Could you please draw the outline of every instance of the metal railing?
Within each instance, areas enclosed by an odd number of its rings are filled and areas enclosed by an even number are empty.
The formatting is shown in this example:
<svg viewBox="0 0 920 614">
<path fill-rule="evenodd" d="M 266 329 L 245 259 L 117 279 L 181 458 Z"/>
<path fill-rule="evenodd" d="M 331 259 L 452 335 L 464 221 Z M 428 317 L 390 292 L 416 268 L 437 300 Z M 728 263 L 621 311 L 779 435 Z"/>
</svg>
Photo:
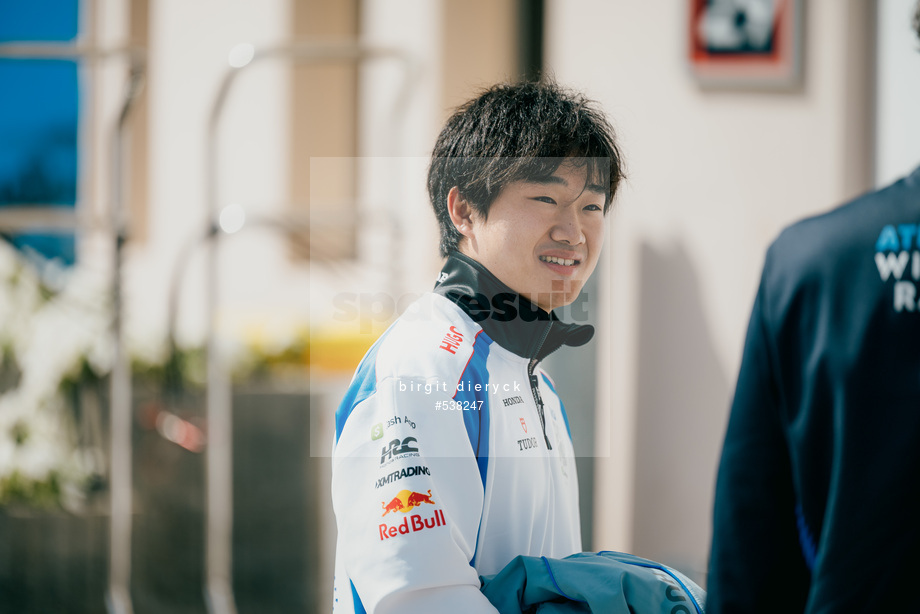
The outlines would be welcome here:
<svg viewBox="0 0 920 614">
<path fill-rule="evenodd" d="M 111 383 L 109 484 L 110 488 L 110 528 L 108 588 L 106 598 L 107 609 L 113 614 L 131 614 L 133 610 L 130 593 L 132 516 L 131 385 L 130 363 L 124 340 L 122 314 L 122 275 L 123 247 L 127 239 L 127 234 L 123 164 L 125 152 L 124 146 L 127 121 L 144 82 L 146 53 L 143 49 L 129 46 L 99 47 L 79 43 L 23 42 L 0 44 L 0 58 L 31 60 L 75 60 L 98 61 L 119 58 L 128 61 L 129 77 L 117 120 L 112 132 L 111 151 L 111 202 L 108 225 L 113 241 L 113 268 L 111 286 L 113 309 L 111 328 L 114 356 Z M 78 228 L 80 219 L 75 215 L 65 215 L 58 207 L 12 207 L 0 216 L 0 225 L 16 228 Z"/>
<path fill-rule="evenodd" d="M 220 211 L 217 179 L 218 159 L 217 134 L 225 103 L 239 74 L 249 66 L 270 59 L 315 64 L 345 62 L 359 63 L 394 59 L 404 68 L 404 79 L 393 104 L 392 143 L 396 143 L 405 110 L 419 68 L 413 58 L 404 50 L 374 47 L 352 42 L 332 43 L 301 42 L 261 49 L 238 45 L 230 53 L 230 68 L 226 71 L 211 106 L 207 129 L 206 171 L 206 200 L 209 224 L 207 232 L 195 242 L 208 238 L 207 267 L 207 374 L 206 415 L 208 430 L 206 457 L 206 602 L 210 614 L 236 614 L 232 585 L 232 455 L 231 381 L 220 356 L 216 325 L 219 289 L 217 252 L 221 234 L 218 222 Z M 123 248 L 128 238 L 124 164 L 127 122 L 145 80 L 145 50 L 128 46 L 102 48 L 80 43 L 0 43 L 0 58 L 98 61 L 120 58 L 128 61 L 129 78 L 111 140 L 111 204 L 107 220 L 93 219 L 58 207 L 16 206 L 0 210 L 0 229 L 72 229 L 105 226 L 113 240 L 113 267 L 111 289 L 113 301 L 112 336 L 115 357 L 111 376 L 110 445 L 109 479 L 110 485 L 110 517 L 109 570 L 106 603 L 109 614 L 133 614 L 131 595 L 132 476 L 131 417 L 132 390 L 130 364 L 124 340 L 122 298 Z M 254 218 L 252 226 L 269 227 L 285 231 L 305 227 L 304 220 L 296 217 L 287 223 L 279 218 Z M 170 342 L 174 344 L 175 302 L 176 283 L 170 297 Z M 398 242 L 399 224 L 391 221 L 394 240 Z"/>
<path fill-rule="evenodd" d="M 224 106 L 233 85 L 241 72 L 258 62 L 281 59 L 301 63 L 368 62 L 380 60 L 396 60 L 404 67 L 405 77 L 394 105 L 394 127 L 399 125 L 417 73 L 417 66 L 413 58 L 403 50 L 373 47 L 353 42 L 331 43 L 315 43 L 302 42 L 259 49 L 247 44 L 235 46 L 228 58 L 230 67 L 225 73 L 211 107 L 208 122 L 206 160 L 206 198 L 210 223 L 207 262 L 207 309 L 208 315 L 206 416 L 208 427 L 208 442 L 206 454 L 207 510 L 206 545 L 206 590 L 208 609 L 211 614 L 235 614 L 236 610 L 232 587 L 232 528 L 233 524 L 231 380 L 221 360 L 216 326 L 219 288 L 217 256 L 221 233 L 217 222 L 221 211 L 217 181 L 218 158 L 217 133 Z"/>
</svg>

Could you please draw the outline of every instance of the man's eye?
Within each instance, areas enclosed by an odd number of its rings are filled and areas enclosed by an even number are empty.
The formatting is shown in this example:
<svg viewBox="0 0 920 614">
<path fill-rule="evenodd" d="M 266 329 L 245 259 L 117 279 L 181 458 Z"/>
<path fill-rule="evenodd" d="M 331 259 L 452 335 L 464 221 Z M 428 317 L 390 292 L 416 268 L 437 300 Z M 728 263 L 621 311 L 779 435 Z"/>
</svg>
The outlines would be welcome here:
<svg viewBox="0 0 920 614">
<path fill-rule="evenodd" d="M 538 196 L 533 198 L 536 200 L 547 203 L 551 204 L 555 204 L 555 200 L 552 198 L 548 196 Z"/>
<path fill-rule="evenodd" d="M 594 204 L 590 204 L 592 205 L 587 205 L 584 210 L 593 211 L 601 211 L 603 210 L 601 206 Z"/>
</svg>

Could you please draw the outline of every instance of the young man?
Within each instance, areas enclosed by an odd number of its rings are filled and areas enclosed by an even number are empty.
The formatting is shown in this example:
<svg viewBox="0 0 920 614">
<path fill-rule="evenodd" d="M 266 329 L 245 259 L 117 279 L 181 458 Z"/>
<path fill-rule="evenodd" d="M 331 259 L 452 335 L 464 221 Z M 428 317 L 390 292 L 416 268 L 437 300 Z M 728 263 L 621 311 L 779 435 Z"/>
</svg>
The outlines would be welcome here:
<svg viewBox="0 0 920 614">
<path fill-rule="evenodd" d="M 516 555 L 563 557 L 581 550 L 577 485 L 573 448 L 564 409 L 539 361 L 564 345 L 581 346 L 591 339 L 593 327 L 561 323 L 551 310 L 573 302 L 595 267 L 604 241 L 606 215 L 622 175 L 620 155 L 608 122 L 585 98 L 550 84 L 498 85 L 461 107 L 448 121 L 434 148 L 428 179 L 429 194 L 441 228 L 441 253 L 447 260 L 433 291 L 412 305 L 379 339 L 364 358 L 337 413 L 332 492 L 338 527 L 334 611 L 339 612 L 496 612 L 480 591 L 479 575 L 498 573 Z"/>
<path fill-rule="evenodd" d="M 917 508 L 920 479 L 920 255 L 920 167 L 908 177 L 822 215 L 806 219 L 784 230 L 768 251 L 748 331 L 720 465 L 715 497 L 707 608 L 709 614 L 767 612 L 809 613 L 918 611 L 912 589 L 920 571 L 920 527 Z M 920 3 L 913 23 L 920 37 Z"/>
</svg>

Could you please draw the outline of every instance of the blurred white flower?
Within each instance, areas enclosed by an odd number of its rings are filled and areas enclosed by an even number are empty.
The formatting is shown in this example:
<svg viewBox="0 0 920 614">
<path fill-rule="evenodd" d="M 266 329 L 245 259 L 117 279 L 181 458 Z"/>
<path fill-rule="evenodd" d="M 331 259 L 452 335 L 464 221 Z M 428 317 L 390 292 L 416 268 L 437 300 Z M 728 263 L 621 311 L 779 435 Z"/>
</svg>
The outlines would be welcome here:
<svg viewBox="0 0 920 614">
<path fill-rule="evenodd" d="M 0 504 L 7 498 L 4 486 L 29 492 L 37 485 L 54 483 L 59 490 L 59 503 L 67 505 L 79 500 L 85 479 L 94 467 L 78 453 L 74 426 L 63 395 L 62 385 L 67 379 L 77 380 L 85 363 L 98 375 L 106 374 L 113 365 L 109 330 L 110 316 L 105 275 L 78 265 L 66 272 L 58 272 L 60 291 L 54 293 L 44 285 L 33 267 L 25 263 L 7 244 L 0 242 L 0 352 L 5 348 L 8 360 L 0 363 Z M 3 377 L 15 370 L 19 377 Z"/>
</svg>

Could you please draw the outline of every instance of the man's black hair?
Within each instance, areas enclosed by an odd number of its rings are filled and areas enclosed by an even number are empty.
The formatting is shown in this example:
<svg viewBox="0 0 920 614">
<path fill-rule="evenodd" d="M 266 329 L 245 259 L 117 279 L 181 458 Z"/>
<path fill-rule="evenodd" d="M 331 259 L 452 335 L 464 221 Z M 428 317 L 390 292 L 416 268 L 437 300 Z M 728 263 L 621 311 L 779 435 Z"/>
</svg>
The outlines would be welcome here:
<svg viewBox="0 0 920 614">
<path fill-rule="evenodd" d="M 623 176 L 623 165 L 612 127 L 601 112 L 584 96 L 549 82 L 496 85 L 459 107 L 447 121 L 435 144 L 428 174 L 428 192 L 440 226 L 440 253 L 445 257 L 457 249 L 461 236 L 451 221 L 447 205 L 448 192 L 456 185 L 461 195 L 486 219 L 490 206 L 506 184 L 514 181 L 549 177 L 564 161 L 588 167 L 588 183 L 604 186 L 606 194 L 604 212 L 608 210 Z"/>
</svg>

